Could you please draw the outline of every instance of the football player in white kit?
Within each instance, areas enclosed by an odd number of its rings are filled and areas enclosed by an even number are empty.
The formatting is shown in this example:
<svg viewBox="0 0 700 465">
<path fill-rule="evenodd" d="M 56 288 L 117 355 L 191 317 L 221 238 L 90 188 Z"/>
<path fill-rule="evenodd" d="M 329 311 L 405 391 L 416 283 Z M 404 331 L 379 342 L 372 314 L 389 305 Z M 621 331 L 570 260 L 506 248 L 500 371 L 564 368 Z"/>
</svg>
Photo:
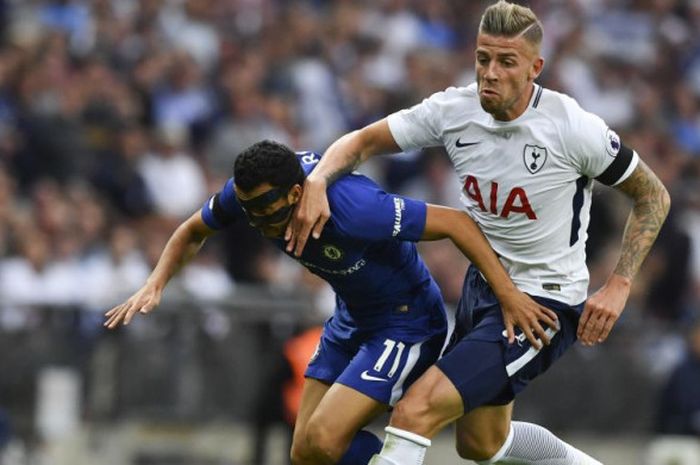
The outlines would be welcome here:
<svg viewBox="0 0 700 465">
<path fill-rule="evenodd" d="M 604 342 L 624 307 L 632 281 L 655 239 L 671 205 L 668 193 L 654 173 L 599 117 L 583 110 L 572 98 L 534 84 L 545 63 L 540 54 L 543 27 L 531 10 L 502 0 L 488 7 L 481 19 L 476 48 L 476 83 L 464 88 L 450 88 L 432 95 L 421 103 L 340 138 L 327 151 L 316 170 L 307 179 L 304 196 L 287 234 L 288 249 L 300 254 L 310 232 L 316 239 L 328 217 L 325 187 L 372 155 L 444 145 L 462 182 L 464 206 L 480 226 L 517 286 L 539 303 L 557 312 L 558 324 L 547 327 L 526 311 L 503 311 L 477 269 L 468 270 L 458 314 L 464 335 L 451 351 L 417 381 L 394 410 L 382 452 L 369 462 L 376 465 L 420 465 L 432 437 L 446 424 L 457 421 L 457 449 L 460 456 L 485 464 L 510 463 L 551 465 L 600 463 L 537 425 L 511 420 L 514 397 L 529 381 L 547 369 L 578 337 L 585 346 Z M 635 202 L 623 235 L 619 261 L 603 287 L 587 299 L 588 275 L 584 260 L 593 179 L 621 190 Z"/>
</svg>

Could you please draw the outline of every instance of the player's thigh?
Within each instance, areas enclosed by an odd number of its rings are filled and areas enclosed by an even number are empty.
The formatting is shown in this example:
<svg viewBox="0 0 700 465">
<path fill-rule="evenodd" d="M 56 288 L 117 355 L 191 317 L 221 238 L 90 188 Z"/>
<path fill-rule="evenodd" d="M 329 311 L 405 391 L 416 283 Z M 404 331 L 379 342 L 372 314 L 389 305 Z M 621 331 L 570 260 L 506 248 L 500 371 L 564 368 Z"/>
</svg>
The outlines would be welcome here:
<svg viewBox="0 0 700 465">
<path fill-rule="evenodd" d="M 485 405 L 504 405 L 509 403 L 535 378 L 551 367 L 575 341 L 575 320 L 566 313 L 558 310 L 560 329 L 552 332 L 551 344 L 538 349 L 532 346 L 528 340 L 517 330 L 516 342 L 512 344 L 508 343 L 499 307 L 490 308 L 471 330 L 449 350 L 447 354 L 436 364 L 459 390 L 463 400 L 465 413 Z"/>
<path fill-rule="evenodd" d="M 454 385 L 439 368 L 433 366 L 426 371 L 409 389 L 405 396 L 398 402 L 392 414 L 390 422 L 392 426 L 409 431 L 430 438 L 439 432 L 444 426 L 460 417 L 463 412 L 463 405 L 461 395 Z"/>
<path fill-rule="evenodd" d="M 313 413 L 314 413 L 331 386 L 324 382 L 310 378 L 306 378 L 304 383 L 300 405 L 297 415 L 294 429 L 292 450 L 296 447 L 305 447 L 307 425 Z"/>
<path fill-rule="evenodd" d="M 379 415 L 387 411 L 388 406 L 350 387 L 337 383 L 330 387 L 310 417 L 306 430 L 307 438 L 314 446 L 318 446 L 325 449 L 337 447 L 338 452 L 344 451 L 356 433 Z"/>
<path fill-rule="evenodd" d="M 470 412 L 484 405 L 502 405 L 507 404 L 513 400 L 514 394 L 506 368 L 505 351 L 504 344 L 498 340 L 489 340 L 489 333 L 500 332 L 502 327 L 496 322 L 478 328 L 458 342 L 445 356 L 438 361 L 436 365 L 450 381 L 460 395 L 464 413 Z M 494 337 L 503 338 L 499 333 Z"/>
<path fill-rule="evenodd" d="M 356 432 L 398 400 L 410 383 L 420 376 L 438 358 L 445 339 L 445 333 L 430 335 L 424 339 L 415 341 L 400 328 L 388 328 L 387 330 L 363 336 L 360 340 L 348 340 L 337 337 L 331 330 L 323 334 L 317 355 L 312 360 L 306 372 L 306 376 L 332 385 L 319 401 L 310 416 L 302 418 L 304 425 L 296 439 L 296 444 L 308 447 L 304 452 L 321 450 L 332 455 L 346 446 Z"/>
<path fill-rule="evenodd" d="M 467 413 L 456 421 L 456 447 L 459 454 L 462 458 L 474 460 L 484 460 L 494 456 L 503 445 L 509 433 L 513 407 L 513 401 L 505 405 L 488 405 L 477 408 Z"/>
</svg>

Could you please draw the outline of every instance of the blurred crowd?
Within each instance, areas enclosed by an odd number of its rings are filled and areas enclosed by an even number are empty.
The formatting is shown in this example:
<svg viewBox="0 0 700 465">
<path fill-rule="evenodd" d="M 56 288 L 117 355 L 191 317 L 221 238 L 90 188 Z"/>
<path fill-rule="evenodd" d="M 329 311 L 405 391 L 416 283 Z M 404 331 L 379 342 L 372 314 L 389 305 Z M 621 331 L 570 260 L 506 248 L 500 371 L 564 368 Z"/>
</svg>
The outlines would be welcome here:
<svg viewBox="0 0 700 465">
<path fill-rule="evenodd" d="M 11 309 L 24 304 L 67 304 L 102 310 L 140 287 L 174 227 L 195 211 L 231 174 L 236 153 L 262 138 L 276 139 L 298 150 L 323 151 L 335 138 L 452 85 L 466 85 L 473 81 L 474 43 L 480 15 L 489 1 L 428 0 L 0 0 L 0 302 L 0 326 L 22 325 L 22 313 Z M 543 51 L 547 64 L 539 83 L 574 96 L 584 108 L 603 116 L 658 174 L 672 193 L 673 211 L 637 281 L 627 313 L 654 324 L 682 324 L 700 316 L 700 0 L 535 0 L 527 2 L 543 21 L 545 32 Z M 327 307 L 329 290 L 263 241 L 256 232 L 241 224 L 219 235 L 183 274 L 178 285 L 202 298 L 230 295 L 236 283 L 250 282 L 292 287 L 305 286 Z M 385 158 L 368 165 L 364 171 L 389 190 L 457 207 L 460 187 L 443 150 L 434 149 Z M 593 288 L 598 287 L 614 264 L 629 205 L 618 193 L 596 186 L 588 250 Z M 420 246 L 448 301 L 455 303 L 459 295 L 466 262 L 448 242 Z"/>
</svg>

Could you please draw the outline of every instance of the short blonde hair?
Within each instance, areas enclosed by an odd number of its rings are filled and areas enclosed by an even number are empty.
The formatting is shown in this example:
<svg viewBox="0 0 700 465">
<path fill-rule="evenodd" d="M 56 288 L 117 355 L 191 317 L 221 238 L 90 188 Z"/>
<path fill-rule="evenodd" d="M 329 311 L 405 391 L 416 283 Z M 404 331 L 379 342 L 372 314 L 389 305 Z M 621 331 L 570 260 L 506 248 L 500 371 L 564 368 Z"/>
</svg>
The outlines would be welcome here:
<svg viewBox="0 0 700 465">
<path fill-rule="evenodd" d="M 513 37 L 521 35 L 530 43 L 538 48 L 542 42 L 543 32 L 542 24 L 531 9 L 523 6 L 511 3 L 505 0 L 500 0 L 487 8 L 482 16 L 479 28 L 479 33 L 496 36 Z"/>
</svg>

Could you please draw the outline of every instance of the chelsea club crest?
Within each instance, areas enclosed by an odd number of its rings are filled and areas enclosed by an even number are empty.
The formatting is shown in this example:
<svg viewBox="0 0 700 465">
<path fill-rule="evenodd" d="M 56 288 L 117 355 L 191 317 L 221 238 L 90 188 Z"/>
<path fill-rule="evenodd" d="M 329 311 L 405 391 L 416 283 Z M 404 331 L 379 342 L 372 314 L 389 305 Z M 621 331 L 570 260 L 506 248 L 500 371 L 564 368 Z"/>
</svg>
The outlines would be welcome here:
<svg viewBox="0 0 700 465">
<path fill-rule="evenodd" d="M 335 246 L 330 244 L 326 244 L 322 246 L 322 252 L 325 257 L 331 260 L 336 261 L 342 258 L 343 254 L 342 250 Z"/>
</svg>

